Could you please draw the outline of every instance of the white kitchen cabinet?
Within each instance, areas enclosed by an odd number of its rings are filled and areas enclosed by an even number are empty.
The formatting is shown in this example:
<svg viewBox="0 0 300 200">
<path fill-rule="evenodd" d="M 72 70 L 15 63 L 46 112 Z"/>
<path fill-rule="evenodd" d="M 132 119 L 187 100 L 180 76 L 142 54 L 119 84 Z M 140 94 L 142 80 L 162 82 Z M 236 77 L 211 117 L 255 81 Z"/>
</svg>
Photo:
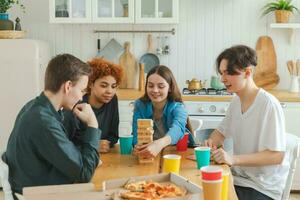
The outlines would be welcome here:
<svg viewBox="0 0 300 200">
<path fill-rule="evenodd" d="M 285 115 L 286 127 L 286 131 L 289 133 L 297 135 L 299 138 L 300 136 L 300 125 L 299 121 L 300 117 L 300 103 L 293 103 L 289 102 L 287 103 L 283 103 L 283 110 Z M 297 167 L 296 169 L 292 187 L 292 190 L 300 190 L 300 160 L 298 160 Z"/>
<path fill-rule="evenodd" d="M 50 23 L 134 23 L 134 0 L 49 0 L 50 19 Z"/>
<path fill-rule="evenodd" d="M 92 6 L 92 0 L 49 0 L 49 11 L 50 15 L 49 19 L 50 23 L 87 23 L 91 22 L 92 18 L 92 14 L 91 10 Z"/>
<path fill-rule="evenodd" d="M 134 104 L 133 106 L 134 101 L 125 101 L 119 100 L 118 105 L 119 103 L 119 116 L 120 120 L 119 129 L 119 135 L 130 135 L 132 132 L 132 122 L 133 112 Z"/>
<path fill-rule="evenodd" d="M 136 23 L 141 24 L 171 24 L 178 23 L 178 0 L 49 0 L 50 23 L 123 23 L 128 23 L 132 24 Z"/>
<path fill-rule="evenodd" d="M 92 5 L 92 21 L 95 23 L 134 23 L 134 0 L 93 0 Z"/>
<path fill-rule="evenodd" d="M 136 0 L 135 11 L 135 22 L 139 24 L 174 24 L 178 23 L 179 19 L 179 1 L 177 0 Z"/>
</svg>

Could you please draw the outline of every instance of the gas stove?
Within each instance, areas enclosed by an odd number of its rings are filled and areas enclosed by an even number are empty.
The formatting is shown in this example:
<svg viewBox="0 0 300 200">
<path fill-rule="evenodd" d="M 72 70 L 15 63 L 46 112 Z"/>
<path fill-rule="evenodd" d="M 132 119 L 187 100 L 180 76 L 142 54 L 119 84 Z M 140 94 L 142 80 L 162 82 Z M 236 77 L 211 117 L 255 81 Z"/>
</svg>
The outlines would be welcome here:
<svg viewBox="0 0 300 200">
<path fill-rule="evenodd" d="M 226 89 L 220 89 L 208 88 L 204 88 L 197 90 L 189 90 L 188 88 L 184 88 L 182 92 L 183 95 L 192 95 L 203 96 L 207 95 L 212 96 L 210 95 L 224 96 L 233 95 L 233 93 L 228 93 Z"/>
</svg>

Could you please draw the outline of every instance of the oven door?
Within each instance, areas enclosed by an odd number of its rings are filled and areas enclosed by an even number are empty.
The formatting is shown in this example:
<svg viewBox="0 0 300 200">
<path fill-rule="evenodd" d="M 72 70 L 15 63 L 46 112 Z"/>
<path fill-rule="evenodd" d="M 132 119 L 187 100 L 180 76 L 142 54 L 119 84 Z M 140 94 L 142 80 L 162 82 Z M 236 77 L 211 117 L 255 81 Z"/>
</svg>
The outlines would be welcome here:
<svg viewBox="0 0 300 200">
<path fill-rule="evenodd" d="M 201 145 L 203 145 L 205 140 L 207 140 L 212 132 L 217 128 L 222 121 L 224 117 L 225 116 L 209 116 L 193 115 L 189 115 L 189 117 L 193 118 L 202 119 L 203 123 L 203 124 L 200 130 L 196 132 L 196 136 L 195 140 L 196 144 Z M 225 139 L 224 144 L 224 149 L 232 155 L 233 153 L 233 142 L 231 138 L 227 138 L 229 139 Z"/>
<path fill-rule="evenodd" d="M 189 115 L 189 117 L 194 118 L 201 119 L 203 122 L 203 126 L 202 124 L 201 130 L 208 129 L 216 129 L 218 126 L 222 121 L 224 117 L 225 116 L 207 116 L 193 115 Z"/>
</svg>

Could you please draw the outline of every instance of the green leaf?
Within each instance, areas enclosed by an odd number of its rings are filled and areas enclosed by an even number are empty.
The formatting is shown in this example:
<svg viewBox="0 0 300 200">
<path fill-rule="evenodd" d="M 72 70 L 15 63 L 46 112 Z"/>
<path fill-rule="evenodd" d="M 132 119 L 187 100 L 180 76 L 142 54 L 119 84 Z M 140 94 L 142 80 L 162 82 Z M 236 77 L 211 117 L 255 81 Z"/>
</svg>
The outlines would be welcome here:
<svg viewBox="0 0 300 200">
<path fill-rule="evenodd" d="M 291 3 L 292 0 L 276 0 L 276 1 L 268 3 L 264 6 L 263 5 L 262 12 L 262 16 L 263 16 L 271 12 L 278 10 L 286 10 L 292 12 L 295 10 L 300 13 L 300 12 L 297 7 L 296 7 L 293 5 Z"/>
</svg>

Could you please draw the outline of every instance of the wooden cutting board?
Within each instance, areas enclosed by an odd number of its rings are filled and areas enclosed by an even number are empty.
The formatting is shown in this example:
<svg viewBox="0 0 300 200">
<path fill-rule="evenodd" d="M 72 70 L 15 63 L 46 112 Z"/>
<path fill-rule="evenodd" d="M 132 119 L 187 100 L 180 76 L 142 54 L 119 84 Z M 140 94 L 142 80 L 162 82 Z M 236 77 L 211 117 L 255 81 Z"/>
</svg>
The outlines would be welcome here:
<svg viewBox="0 0 300 200">
<path fill-rule="evenodd" d="M 119 61 L 120 65 L 123 69 L 124 71 L 124 75 L 123 80 L 120 85 L 120 88 L 137 89 L 138 89 L 138 85 L 139 77 L 138 79 L 139 74 L 139 70 L 137 61 L 133 54 L 130 51 L 130 44 L 129 42 L 125 42 L 124 45 L 124 53 L 120 56 Z"/>
<path fill-rule="evenodd" d="M 258 40 L 256 45 L 257 61 L 257 65 L 255 69 L 254 78 L 254 80 L 257 85 L 257 86 L 261 87 L 265 89 L 271 89 L 275 87 L 278 83 L 279 81 L 279 77 L 277 73 L 277 60 L 274 46 L 271 37 L 267 36 L 260 36 Z"/>
</svg>

